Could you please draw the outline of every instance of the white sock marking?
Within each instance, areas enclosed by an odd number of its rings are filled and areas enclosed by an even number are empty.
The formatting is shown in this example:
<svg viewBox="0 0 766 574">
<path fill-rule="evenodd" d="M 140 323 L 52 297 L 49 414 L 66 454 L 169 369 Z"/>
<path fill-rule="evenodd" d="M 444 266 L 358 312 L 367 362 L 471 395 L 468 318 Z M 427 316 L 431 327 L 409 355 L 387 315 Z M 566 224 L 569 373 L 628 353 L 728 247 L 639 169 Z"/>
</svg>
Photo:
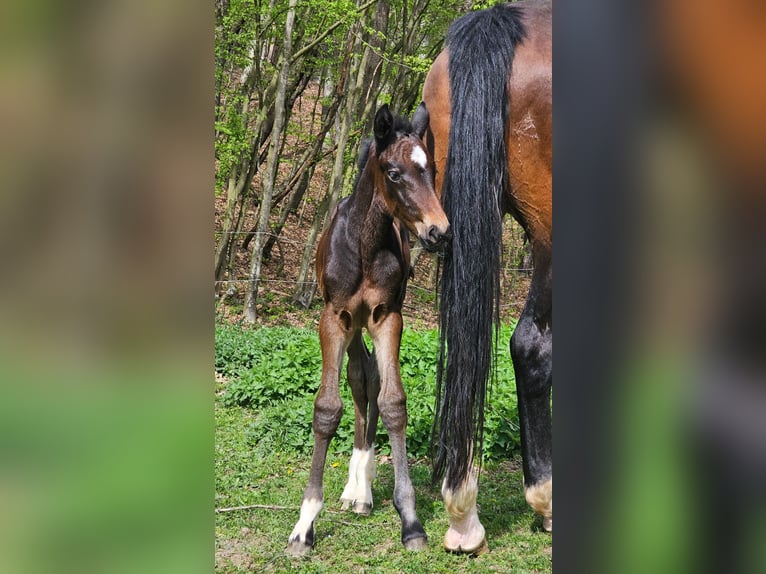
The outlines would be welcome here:
<svg viewBox="0 0 766 574">
<path fill-rule="evenodd" d="M 347 483 L 341 496 L 341 500 L 356 501 L 372 504 L 371 484 L 375 477 L 375 464 L 374 447 L 369 449 L 360 449 L 354 448 L 349 465 L 349 478 Z"/>
<path fill-rule="evenodd" d="M 313 499 L 308 499 L 303 501 L 301 508 L 300 517 L 288 539 L 292 540 L 299 535 L 304 542 L 311 525 L 323 507 L 323 503 L 321 500 Z"/>
</svg>

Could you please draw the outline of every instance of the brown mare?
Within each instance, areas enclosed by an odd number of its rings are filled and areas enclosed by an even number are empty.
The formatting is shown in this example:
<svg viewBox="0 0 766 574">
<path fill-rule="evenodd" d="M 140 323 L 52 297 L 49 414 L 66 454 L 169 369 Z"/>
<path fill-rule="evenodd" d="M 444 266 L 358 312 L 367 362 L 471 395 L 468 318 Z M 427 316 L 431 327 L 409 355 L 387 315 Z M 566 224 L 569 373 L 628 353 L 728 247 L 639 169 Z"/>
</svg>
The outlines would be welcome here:
<svg viewBox="0 0 766 574">
<path fill-rule="evenodd" d="M 446 48 L 435 61 L 424 84 L 423 98 L 430 112 L 430 131 L 426 139 L 437 166 L 436 182 L 453 234 L 452 246 L 445 253 L 441 308 L 441 345 L 434 438 L 435 442 L 434 480 L 446 475 L 442 491 L 450 522 L 443 544 L 450 551 L 477 553 L 487 549 L 485 531 L 477 515 L 476 502 L 478 487 L 474 457 L 481 454 L 484 399 L 492 367 L 493 331 L 498 322 L 500 253 L 503 215 L 511 214 L 523 227 L 531 243 L 534 268 L 528 299 L 510 342 L 519 408 L 525 490 L 527 502 L 543 517 L 543 528 L 552 529 L 552 459 L 550 402 L 552 383 L 552 257 L 551 140 L 552 136 L 551 55 L 551 2 L 525 2 L 501 5 L 465 16 L 453 23 L 447 35 Z"/>
<path fill-rule="evenodd" d="M 325 304 L 320 318 L 319 331 L 322 354 L 321 386 L 315 401 L 313 423 L 315 442 L 309 481 L 304 493 L 299 519 L 289 537 L 287 553 L 304 556 L 314 543 L 314 522 L 323 505 L 323 473 L 329 442 L 341 419 L 342 405 L 339 393 L 339 378 L 344 356 L 348 352 L 347 375 L 355 405 L 354 448 L 349 467 L 349 478 L 341 498 L 344 510 L 349 507 L 356 513 L 369 514 L 372 507 L 371 483 L 375 474 L 374 438 L 379 414 L 390 438 L 395 480 L 393 502 L 402 520 L 402 542 L 407 549 L 416 550 L 426 548 L 426 534 L 416 514 L 414 490 L 409 477 L 405 444 L 406 402 L 399 371 L 399 351 L 402 329 L 401 309 L 410 272 L 408 230 L 417 235 L 426 249 L 439 249 L 450 237 L 449 224 L 434 189 L 433 161 L 422 139 L 428 124 L 428 112 L 422 103 L 410 122 L 392 116 L 386 104 L 376 113 L 374 124 L 374 140 L 363 148 L 360 158 L 360 174 L 352 194 L 340 203 L 328 229 L 319 243 L 316 261 L 317 276 Z M 366 348 L 361 331 L 364 326 L 368 329 L 374 345 L 372 355 Z"/>
</svg>

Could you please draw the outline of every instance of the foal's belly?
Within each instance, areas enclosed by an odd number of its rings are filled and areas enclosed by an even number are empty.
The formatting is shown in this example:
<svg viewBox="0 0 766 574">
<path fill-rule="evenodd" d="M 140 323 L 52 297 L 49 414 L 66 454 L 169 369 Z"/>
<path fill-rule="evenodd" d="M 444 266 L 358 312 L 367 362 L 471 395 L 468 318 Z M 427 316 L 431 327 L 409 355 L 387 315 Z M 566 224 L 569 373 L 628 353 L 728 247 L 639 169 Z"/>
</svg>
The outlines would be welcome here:
<svg viewBox="0 0 766 574">
<path fill-rule="evenodd" d="M 358 290 L 349 298 L 343 301 L 330 301 L 334 311 L 340 318 L 346 330 L 358 330 L 365 327 L 370 328 L 380 323 L 392 312 L 400 313 L 404 287 L 401 282 L 381 285 L 365 279 Z"/>
</svg>

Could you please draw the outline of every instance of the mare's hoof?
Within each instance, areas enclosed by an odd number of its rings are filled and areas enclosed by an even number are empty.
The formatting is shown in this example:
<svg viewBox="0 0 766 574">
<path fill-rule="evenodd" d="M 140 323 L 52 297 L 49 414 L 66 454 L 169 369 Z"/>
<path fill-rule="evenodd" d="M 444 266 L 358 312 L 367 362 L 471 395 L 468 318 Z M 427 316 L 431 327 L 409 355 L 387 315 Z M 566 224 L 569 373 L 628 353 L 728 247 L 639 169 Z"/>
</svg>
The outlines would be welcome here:
<svg viewBox="0 0 766 574">
<path fill-rule="evenodd" d="M 312 545 L 306 543 L 299 540 L 295 540 L 290 542 L 289 542 L 285 552 L 287 555 L 295 557 L 303 557 L 307 555 L 311 552 Z"/>
<path fill-rule="evenodd" d="M 543 517 L 542 526 L 543 530 L 547 532 L 552 532 L 552 517 L 548 516 L 550 517 Z"/>
<path fill-rule="evenodd" d="M 427 541 L 427 537 L 415 537 L 417 538 L 412 538 L 404 542 L 404 546 L 406 550 L 411 551 L 422 551 L 428 549 Z"/>
<path fill-rule="evenodd" d="M 483 539 L 480 544 L 476 547 L 472 549 L 465 549 L 460 546 L 456 548 L 450 548 L 445 545 L 444 547 L 447 552 L 455 554 L 467 554 L 475 557 L 489 552 L 489 547 L 487 543 L 486 539 Z"/>
</svg>

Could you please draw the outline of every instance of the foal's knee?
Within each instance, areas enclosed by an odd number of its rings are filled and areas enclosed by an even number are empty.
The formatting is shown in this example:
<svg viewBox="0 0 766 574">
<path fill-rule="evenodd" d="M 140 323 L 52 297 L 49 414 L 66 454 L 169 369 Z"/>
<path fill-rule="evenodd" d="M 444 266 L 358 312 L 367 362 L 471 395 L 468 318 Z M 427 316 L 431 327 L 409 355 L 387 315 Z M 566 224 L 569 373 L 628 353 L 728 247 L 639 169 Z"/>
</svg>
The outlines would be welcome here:
<svg viewBox="0 0 766 574">
<path fill-rule="evenodd" d="M 378 406 L 382 422 L 388 432 L 397 432 L 405 429 L 407 420 L 406 403 L 406 398 L 403 392 L 391 393 L 378 399 Z"/>
<path fill-rule="evenodd" d="M 315 401 L 314 405 L 313 424 L 312 424 L 315 435 L 320 436 L 330 436 L 334 434 L 338 426 L 341 419 L 343 406 L 339 398 L 332 399 L 319 395 Z"/>
</svg>

